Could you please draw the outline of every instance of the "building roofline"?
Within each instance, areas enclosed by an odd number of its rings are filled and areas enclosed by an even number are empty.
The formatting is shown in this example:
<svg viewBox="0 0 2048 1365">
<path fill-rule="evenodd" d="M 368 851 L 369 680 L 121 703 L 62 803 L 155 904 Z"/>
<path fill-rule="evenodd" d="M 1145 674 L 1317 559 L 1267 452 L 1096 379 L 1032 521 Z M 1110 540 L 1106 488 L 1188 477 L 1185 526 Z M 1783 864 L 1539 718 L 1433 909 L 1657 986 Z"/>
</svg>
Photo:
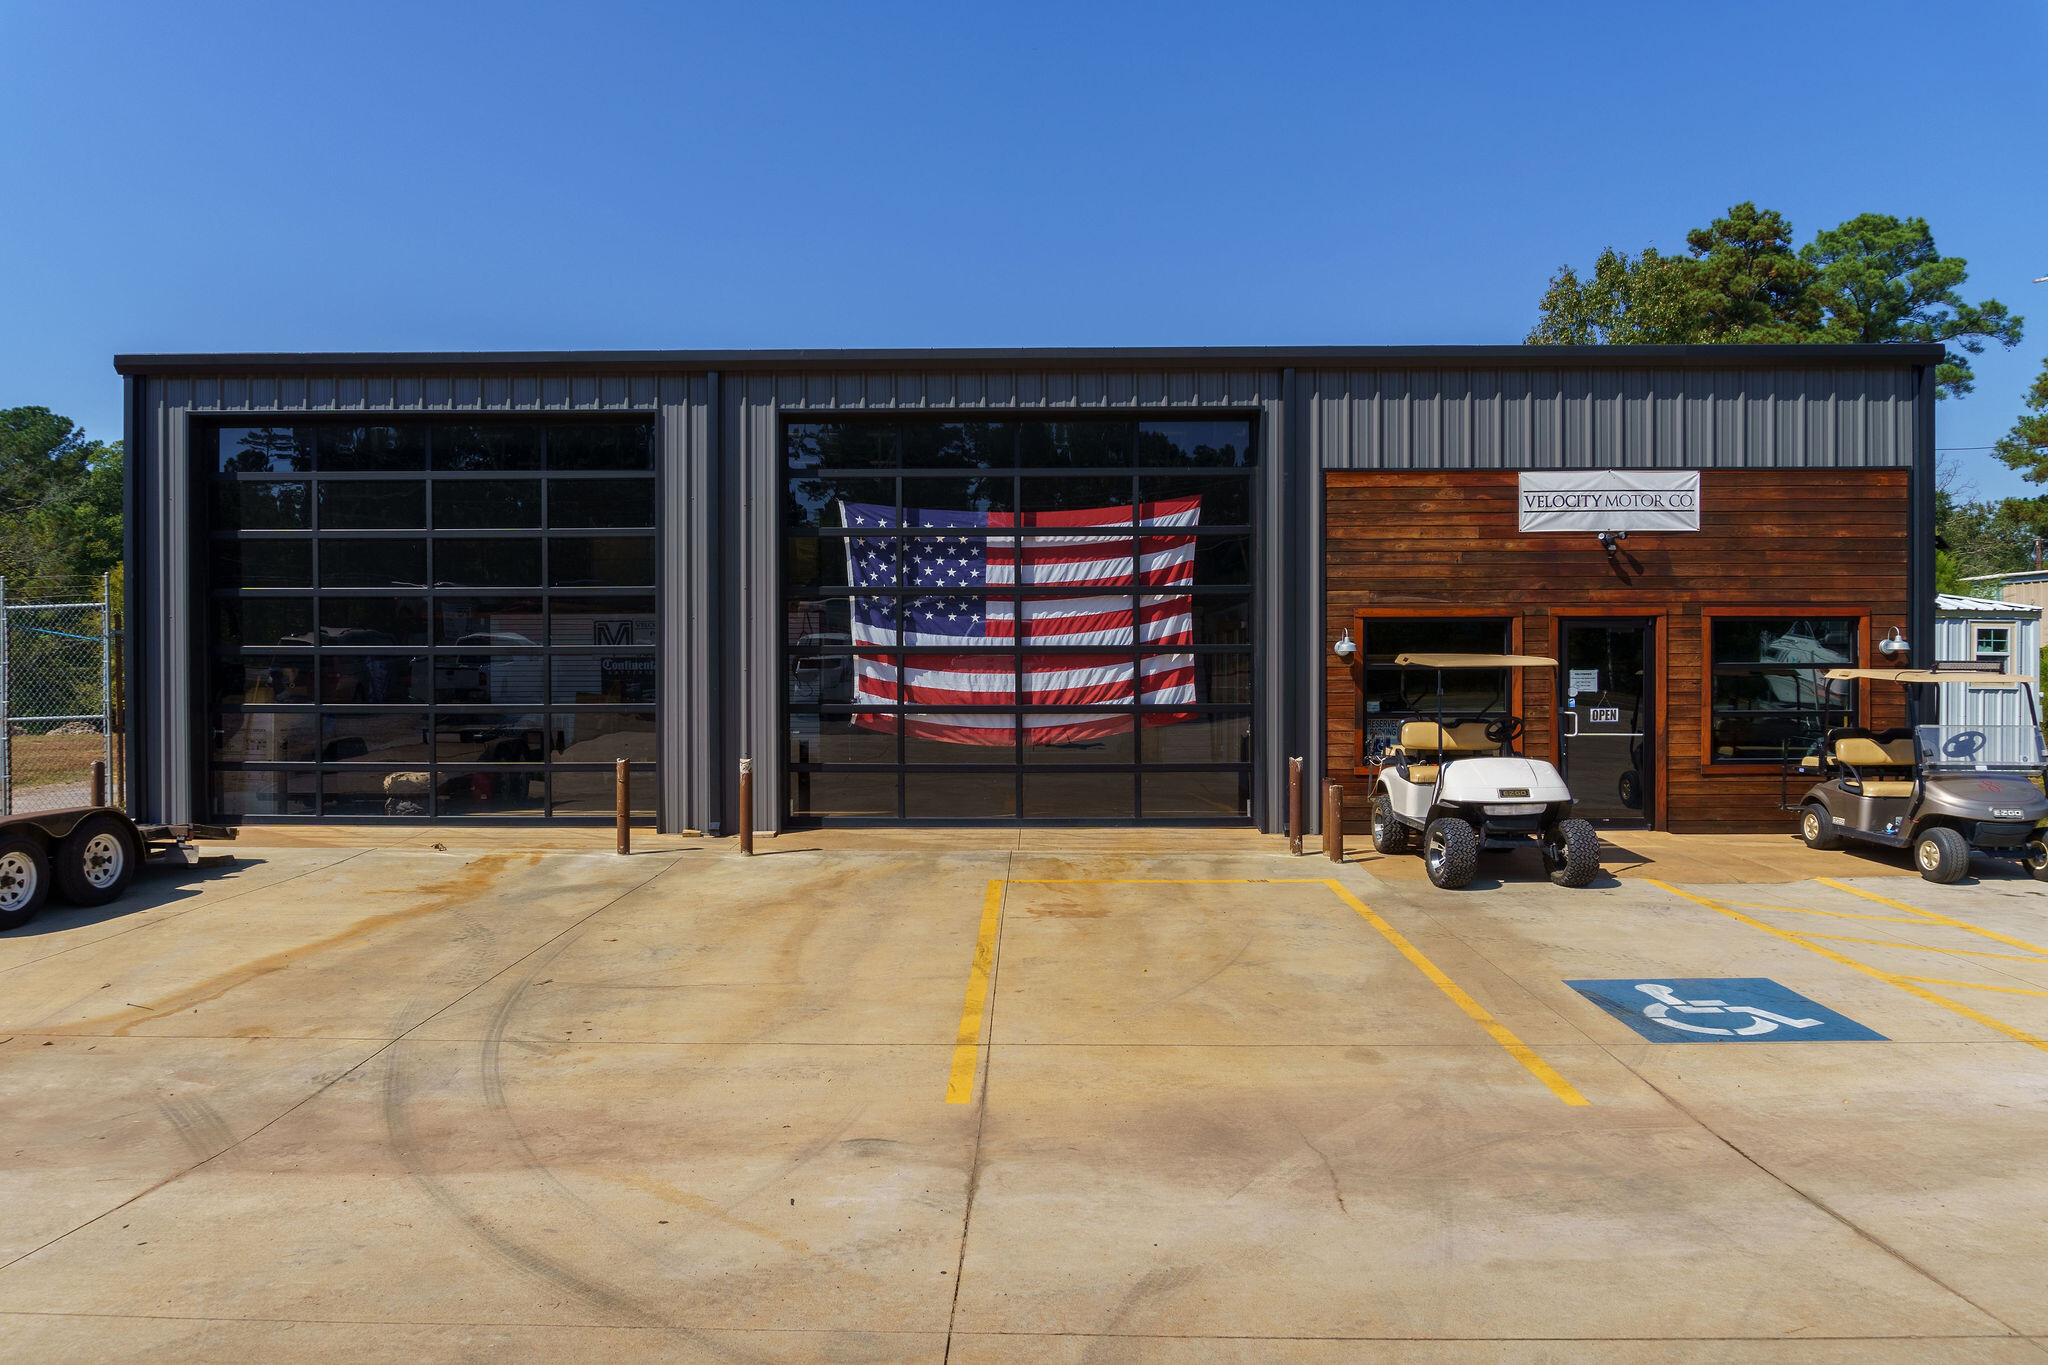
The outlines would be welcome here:
<svg viewBox="0 0 2048 1365">
<path fill-rule="evenodd" d="M 1473 364 L 1501 368 L 1898 368 L 1939 363 L 1946 351 L 1934 343 L 1664 346 L 1403 346 L 1006 348 L 413 352 L 246 352 L 116 355 L 113 366 L 120 375 L 390 372 L 412 373 L 691 371 L 856 371 L 875 368 L 924 369 L 997 366 L 1026 369 L 1083 366 L 1131 367 L 1163 364 L 1212 368 L 1360 367 L 1424 369 Z"/>
</svg>

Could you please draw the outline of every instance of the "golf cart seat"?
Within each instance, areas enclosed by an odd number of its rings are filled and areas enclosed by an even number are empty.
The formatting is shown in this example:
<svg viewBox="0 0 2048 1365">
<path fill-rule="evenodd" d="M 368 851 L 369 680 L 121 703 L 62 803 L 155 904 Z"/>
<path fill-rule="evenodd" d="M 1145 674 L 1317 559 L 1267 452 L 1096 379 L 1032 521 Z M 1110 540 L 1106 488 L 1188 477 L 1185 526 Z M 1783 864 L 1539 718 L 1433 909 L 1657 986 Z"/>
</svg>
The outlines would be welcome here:
<svg viewBox="0 0 2048 1365">
<path fill-rule="evenodd" d="M 1846 769 L 1844 777 L 1868 797 L 1906 797 L 1914 793 L 1915 744 L 1910 734 L 1887 730 L 1878 736 L 1866 731 L 1832 733 L 1829 742 L 1829 754 L 1834 763 Z"/>
<path fill-rule="evenodd" d="M 1404 771 L 1409 782 L 1434 783 L 1439 773 L 1437 758 L 1440 752 L 1445 758 L 1497 754 L 1502 746 L 1486 736 L 1486 722 L 1456 722 L 1442 726 L 1432 721 L 1407 721 L 1401 727 L 1400 742 L 1395 751 L 1404 761 Z"/>
</svg>

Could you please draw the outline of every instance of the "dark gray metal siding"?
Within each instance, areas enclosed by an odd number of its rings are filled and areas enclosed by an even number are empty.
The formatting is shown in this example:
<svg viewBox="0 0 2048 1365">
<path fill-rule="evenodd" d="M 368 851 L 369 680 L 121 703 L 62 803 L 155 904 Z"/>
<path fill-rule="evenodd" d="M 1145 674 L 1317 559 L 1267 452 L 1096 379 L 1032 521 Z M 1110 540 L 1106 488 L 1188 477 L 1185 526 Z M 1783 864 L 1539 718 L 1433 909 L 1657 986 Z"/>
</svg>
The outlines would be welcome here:
<svg viewBox="0 0 2048 1365">
<path fill-rule="evenodd" d="M 1317 461 L 1325 468 L 1449 469 L 1906 467 L 1914 446 L 1914 372 L 1904 364 L 1816 369 L 1440 369 L 1319 370 L 1307 374 Z"/>
</svg>

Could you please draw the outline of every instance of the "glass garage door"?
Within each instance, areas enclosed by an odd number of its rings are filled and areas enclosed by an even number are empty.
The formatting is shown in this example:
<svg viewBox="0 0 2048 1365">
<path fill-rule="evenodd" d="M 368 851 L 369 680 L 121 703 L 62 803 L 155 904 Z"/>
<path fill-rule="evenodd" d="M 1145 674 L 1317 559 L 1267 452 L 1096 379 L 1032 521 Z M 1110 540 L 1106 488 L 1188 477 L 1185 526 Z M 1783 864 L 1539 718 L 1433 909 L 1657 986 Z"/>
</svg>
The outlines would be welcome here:
<svg viewBox="0 0 2048 1365">
<path fill-rule="evenodd" d="M 634 763 L 636 804 L 652 812 L 655 790 L 656 669 L 654 428 L 647 421 L 377 422 L 222 427 L 194 433 L 210 484 L 207 582 L 207 806 L 213 819 L 606 818 L 615 808 L 615 759 Z"/>
<path fill-rule="evenodd" d="M 852 421 L 786 424 L 784 432 L 786 786 L 791 820 L 1246 822 L 1250 813 L 1254 428 L 1249 420 L 1163 421 Z"/>
</svg>

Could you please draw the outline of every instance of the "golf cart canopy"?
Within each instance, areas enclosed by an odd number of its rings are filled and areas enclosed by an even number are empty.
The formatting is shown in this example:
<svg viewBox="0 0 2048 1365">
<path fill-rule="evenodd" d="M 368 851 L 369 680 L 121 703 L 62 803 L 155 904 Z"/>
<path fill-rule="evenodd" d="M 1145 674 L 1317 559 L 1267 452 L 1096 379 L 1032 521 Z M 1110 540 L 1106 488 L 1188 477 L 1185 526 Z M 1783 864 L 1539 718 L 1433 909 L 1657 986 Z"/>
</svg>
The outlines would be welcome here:
<svg viewBox="0 0 2048 1365">
<path fill-rule="evenodd" d="M 1549 657 L 1526 655 L 1469 653 L 1404 653 L 1396 656 L 1394 663 L 1397 667 L 1490 669 L 1520 667 L 1556 667 L 1557 660 Z"/>
<path fill-rule="evenodd" d="M 1866 679 L 1904 684 L 1945 684 L 1962 682 L 1974 687 L 2014 687 L 2036 681 L 2032 676 L 1961 670 L 1833 668 L 1823 675 L 1830 680 Z"/>
</svg>

